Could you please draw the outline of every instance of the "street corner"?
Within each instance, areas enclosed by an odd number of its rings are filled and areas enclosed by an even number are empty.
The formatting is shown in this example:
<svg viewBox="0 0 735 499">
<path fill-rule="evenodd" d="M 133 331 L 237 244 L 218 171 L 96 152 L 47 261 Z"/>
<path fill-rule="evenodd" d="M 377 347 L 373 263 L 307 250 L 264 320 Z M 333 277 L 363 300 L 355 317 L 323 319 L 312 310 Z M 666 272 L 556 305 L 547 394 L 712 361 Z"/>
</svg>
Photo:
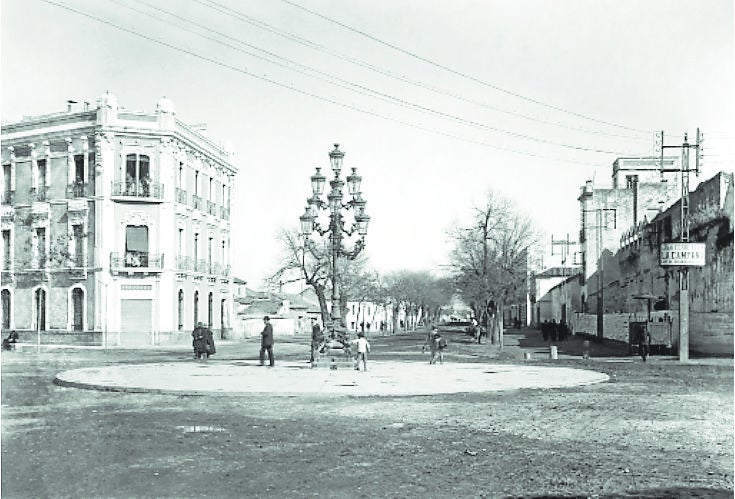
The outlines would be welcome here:
<svg viewBox="0 0 735 499">
<path fill-rule="evenodd" d="M 425 363 L 376 361 L 369 363 L 368 370 L 311 368 L 307 362 L 278 362 L 274 367 L 260 366 L 256 361 L 234 360 L 222 362 L 179 362 L 120 365 L 74 369 L 58 373 L 53 381 L 57 385 L 74 388 L 137 393 L 161 393 L 183 395 L 243 396 L 265 394 L 276 396 L 412 396 L 444 394 L 494 392 L 523 389 L 544 389 L 574 387 L 609 381 L 608 375 L 591 370 L 566 367 L 538 366 L 503 364 L 448 364 L 430 365 Z"/>
</svg>

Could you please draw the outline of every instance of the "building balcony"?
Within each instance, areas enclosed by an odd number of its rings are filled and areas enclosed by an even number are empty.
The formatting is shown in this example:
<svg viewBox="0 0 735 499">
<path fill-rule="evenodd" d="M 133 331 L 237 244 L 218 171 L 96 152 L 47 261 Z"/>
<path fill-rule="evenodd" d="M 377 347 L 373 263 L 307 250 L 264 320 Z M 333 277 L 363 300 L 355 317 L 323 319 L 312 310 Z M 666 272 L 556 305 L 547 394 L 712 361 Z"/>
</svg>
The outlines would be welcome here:
<svg viewBox="0 0 735 499">
<path fill-rule="evenodd" d="M 207 213 L 214 216 L 217 216 L 217 211 L 215 203 L 212 202 L 207 200 L 206 205 Z"/>
<path fill-rule="evenodd" d="M 8 283 L 14 284 L 15 282 L 15 274 L 13 270 L 8 268 L 9 269 L 3 269 L 1 273 L 1 277 L 2 281 L 3 284 Z"/>
<path fill-rule="evenodd" d="M 163 271 L 164 254 L 156 254 L 144 252 L 132 251 L 128 251 L 123 253 L 117 252 L 110 253 L 110 266 L 113 273 L 159 273 Z"/>
<path fill-rule="evenodd" d="M 158 182 L 148 181 L 117 181 L 113 183 L 112 198 L 124 198 L 125 201 L 158 202 L 163 202 L 164 185 Z"/>
<path fill-rule="evenodd" d="M 197 260 L 193 260 L 194 268 L 192 269 L 196 272 L 203 273 L 208 273 L 209 271 L 209 265 L 206 259 L 198 259 Z"/>
<path fill-rule="evenodd" d="M 44 186 L 34 187 L 30 189 L 30 197 L 31 201 L 37 202 L 48 201 L 48 187 Z"/>
<path fill-rule="evenodd" d="M 221 206 L 220 209 L 220 218 L 227 220 L 230 218 L 230 212 L 229 208 L 223 207 L 225 206 Z"/>
<path fill-rule="evenodd" d="M 6 205 L 2 206 L 2 212 L 1 216 L 2 218 L 2 222 L 8 223 L 12 223 L 15 219 L 15 212 L 13 207 L 9 205 Z"/>
<path fill-rule="evenodd" d="M 72 198 L 76 198 L 92 196 L 94 195 L 93 188 L 93 184 L 81 182 L 76 182 L 78 183 L 68 184 L 66 191 L 66 197 L 71 199 Z"/>
<path fill-rule="evenodd" d="M 10 205 L 13 203 L 14 199 L 14 191 L 8 190 L 2 192 L 2 204 L 6 204 Z"/>
<path fill-rule="evenodd" d="M 176 266 L 177 270 L 182 271 L 189 271 L 193 270 L 193 265 L 192 258 L 187 256 L 177 256 L 176 261 Z"/>
<path fill-rule="evenodd" d="M 176 190 L 176 201 L 181 204 L 188 204 L 188 199 L 187 192 L 181 188 L 177 187 Z"/>
<path fill-rule="evenodd" d="M 197 195 L 192 195 L 192 207 L 195 209 L 202 209 L 203 205 L 203 201 L 201 197 Z"/>
</svg>

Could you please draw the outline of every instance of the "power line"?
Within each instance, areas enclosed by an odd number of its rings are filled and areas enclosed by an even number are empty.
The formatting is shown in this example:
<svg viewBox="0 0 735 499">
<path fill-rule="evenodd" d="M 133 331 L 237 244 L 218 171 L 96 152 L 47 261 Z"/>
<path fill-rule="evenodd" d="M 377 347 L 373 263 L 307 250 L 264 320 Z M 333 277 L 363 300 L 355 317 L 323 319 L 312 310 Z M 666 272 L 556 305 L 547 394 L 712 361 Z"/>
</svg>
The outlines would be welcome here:
<svg viewBox="0 0 735 499">
<path fill-rule="evenodd" d="M 211 0 L 192 0 L 199 4 L 254 26 L 292 41 L 338 58 L 388 77 L 443 95 L 465 102 L 492 110 L 524 119 L 544 124 L 591 134 L 601 135 L 632 140 L 648 140 L 647 138 L 635 137 L 628 135 L 614 134 L 565 124 L 554 121 L 546 120 L 521 113 L 501 108 L 473 99 L 424 83 L 376 66 L 345 54 L 310 40 L 280 29 L 241 12 Z M 651 133 L 643 131 L 636 131 L 640 133 Z"/>
<path fill-rule="evenodd" d="M 192 51 L 152 37 L 134 30 L 127 28 L 85 12 L 80 11 L 67 5 L 58 3 L 51 0 L 39 0 L 66 10 L 152 42 L 191 56 L 226 68 L 237 72 L 304 95 L 351 110 L 428 132 L 462 141 L 467 142 L 521 155 L 561 162 L 596 167 L 603 167 L 603 165 L 593 165 L 587 162 L 556 158 L 524 151 L 495 145 L 484 141 L 472 139 L 398 119 L 337 101 L 333 99 L 309 92 L 290 85 L 279 82 L 268 77 L 255 74 L 247 70 Z"/>
<path fill-rule="evenodd" d="M 470 120 L 401 99 L 340 78 L 288 59 L 250 44 L 218 31 L 141 0 L 133 0 L 139 3 L 175 18 L 243 45 L 254 49 L 286 62 L 306 69 L 322 76 L 316 76 L 234 46 L 219 39 L 207 36 L 179 25 L 174 25 L 184 31 L 201 37 L 278 66 L 316 79 L 332 85 L 385 101 L 395 105 L 436 116 L 466 125 L 508 135 L 517 138 L 537 142 L 542 144 L 582 151 L 624 155 L 623 151 L 612 151 L 557 142 L 491 126 L 480 122 Z M 121 6 L 165 23 L 173 25 L 160 17 L 130 6 L 116 3 Z"/>
<path fill-rule="evenodd" d="M 431 60 L 392 44 L 372 35 L 302 6 L 290 0 L 280 0 L 283 2 L 329 22 L 333 23 L 378 43 L 409 56 L 413 58 L 449 72 L 453 74 L 503 93 L 541 106 L 584 119 L 598 123 L 635 132 L 644 133 L 653 133 L 650 131 L 642 130 L 594 118 L 533 99 L 484 81 L 480 79 Z"/>
</svg>

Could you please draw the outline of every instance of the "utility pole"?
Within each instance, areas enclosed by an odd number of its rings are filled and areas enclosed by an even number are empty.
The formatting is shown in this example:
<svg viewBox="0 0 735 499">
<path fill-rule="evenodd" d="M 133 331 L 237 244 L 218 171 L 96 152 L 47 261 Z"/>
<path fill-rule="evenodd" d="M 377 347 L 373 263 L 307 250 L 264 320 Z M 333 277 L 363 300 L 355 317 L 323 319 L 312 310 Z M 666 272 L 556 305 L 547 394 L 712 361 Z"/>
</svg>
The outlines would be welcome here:
<svg viewBox="0 0 735 499">
<path fill-rule="evenodd" d="M 567 323 L 567 311 L 566 309 L 567 301 L 565 284 L 566 272 L 566 264 L 569 251 L 569 247 L 577 243 L 569 240 L 569 235 L 567 232 L 565 240 L 555 240 L 553 234 L 552 235 L 551 243 L 552 249 L 552 255 L 555 255 L 554 250 L 554 246 L 561 246 L 562 280 L 561 287 L 563 304 L 561 312 L 561 320 Z"/>
<path fill-rule="evenodd" d="M 661 161 L 660 166 L 661 176 L 665 172 L 678 172 L 678 169 L 663 169 L 663 162 L 664 148 L 681 148 L 682 157 L 680 166 L 681 178 L 681 191 L 680 214 L 681 218 L 680 233 L 680 243 L 689 243 L 689 227 L 690 223 L 689 216 L 689 172 L 694 171 L 699 177 L 700 163 L 703 149 L 702 144 L 704 136 L 697 127 L 695 144 L 688 144 L 688 133 L 684 134 L 684 143 L 680 146 L 664 146 L 664 131 L 660 132 Z M 682 364 L 689 361 L 689 276 L 687 266 L 680 266 L 679 271 L 679 359 Z M 695 169 L 689 169 L 689 148 L 694 148 L 696 152 Z M 658 138 L 656 146 L 658 147 Z"/>
<path fill-rule="evenodd" d="M 594 212 L 596 215 L 596 225 L 592 227 L 588 227 L 585 223 L 585 228 L 596 228 L 596 247 L 598 266 L 598 284 L 597 301 L 597 339 L 602 340 L 604 336 L 604 263 L 603 252 L 604 252 L 603 243 L 602 230 L 609 228 L 609 224 L 607 218 L 607 213 L 612 212 L 613 217 L 612 228 L 616 228 L 616 222 L 617 214 L 615 208 L 595 208 L 597 209 L 583 210 L 584 214 Z"/>
</svg>

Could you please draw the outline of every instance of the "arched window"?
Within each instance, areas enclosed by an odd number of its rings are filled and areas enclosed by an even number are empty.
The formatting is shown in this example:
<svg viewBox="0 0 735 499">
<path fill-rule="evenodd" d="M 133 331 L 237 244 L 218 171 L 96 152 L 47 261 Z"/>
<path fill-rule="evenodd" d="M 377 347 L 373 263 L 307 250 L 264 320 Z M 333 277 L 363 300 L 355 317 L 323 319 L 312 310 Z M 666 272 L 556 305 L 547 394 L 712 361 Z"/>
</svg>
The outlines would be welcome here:
<svg viewBox="0 0 735 499">
<path fill-rule="evenodd" d="M 198 325 L 199 319 L 198 313 L 199 297 L 199 292 L 195 290 L 194 295 L 194 326 Z"/>
<path fill-rule="evenodd" d="M 74 288 L 72 291 L 72 308 L 73 312 L 72 319 L 73 319 L 72 326 L 72 330 L 77 331 L 82 331 L 84 326 L 83 316 L 84 312 L 84 291 L 80 288 Z"/>
<path fill-rule="evenodd" d="M 9 330 L 11 322 L 11 297 L 9 289 L 3 289 L 1 293 L 2 299 L 2 330 Z"/>
<path fill-rule="evenodd" d="M 213 324 L 213 294 L 211 291 L 208 296 L 208 325 L 211 327 Z"/>
<path fill-rule="evenodd" d="M 178 330 L 183 330 L 184 314 L 184 294 L 183 290 L 179 290 L 178 295 Z"/>
</svg>

